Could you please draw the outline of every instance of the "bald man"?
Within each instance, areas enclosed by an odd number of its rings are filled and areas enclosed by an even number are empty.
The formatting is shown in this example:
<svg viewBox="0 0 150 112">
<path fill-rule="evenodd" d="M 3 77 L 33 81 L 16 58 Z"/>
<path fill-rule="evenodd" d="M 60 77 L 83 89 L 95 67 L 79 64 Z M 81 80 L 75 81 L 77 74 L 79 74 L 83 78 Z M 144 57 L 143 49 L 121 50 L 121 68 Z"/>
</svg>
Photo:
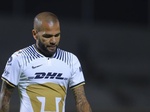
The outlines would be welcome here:
<svg viewBox="0 0 150 112">
<path fill-rule="evenodd" d="M 35 44 L 28 46 L 13 53 L 8 60 L 6 64 L 5 69 L 2 75 L 2 83 L 0 97 L 0 112 L 9 112 L 9 105 L 11 96 L 15 87 L 18 87 L 20 95 L 20 112 L 65 112 L 65 106 L 67 90 L 68 87 L 71 88 L 74 94 L 75 102 L 76 102 L 77 112 L 92 112 L 90 105 L 85 95 L 84 88 L 85 81 L 81 66 L 81 65 L 78 59 L 73 53 L 63 50 L 58 47 L 61 33 L 60 28 L 60 24 L 58 19 L 56 15 L 50 12 L 42 12 L 35 16 L 34 21 L 34 27 L 32 31 L 32 34 L 35 40 Z"/>
</svg>

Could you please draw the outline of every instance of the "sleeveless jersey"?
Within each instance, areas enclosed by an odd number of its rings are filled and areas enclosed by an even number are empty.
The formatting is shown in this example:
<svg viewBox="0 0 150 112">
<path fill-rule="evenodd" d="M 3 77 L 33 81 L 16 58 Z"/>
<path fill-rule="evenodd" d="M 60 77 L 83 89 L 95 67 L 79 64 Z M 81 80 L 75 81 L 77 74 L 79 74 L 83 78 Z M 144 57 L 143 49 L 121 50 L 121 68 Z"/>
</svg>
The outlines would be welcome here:
<svg viewBox="0 0 150 112">
<path fill-rule="evenodd" d="M 10 86 L 16 87 L 17 85 L 20 95 L 20 112 L 65 112 L 65 106 L 67 90 L 68 86 L 71 88 L 77 87 L 78 86 L 84 84 L 85 81 L 84 78 L 80 63 L 77 57 L 72 53 L 63 50 L 59 48 L 57 48 L 57 50 L 55 54 L 51 57 L 46 57 L 40 53 L 35 49 L 34 45 L 31 45 L 16 52 L 12 54 L 6 64 L 5 69 L 2 75 L 2 80 L 6 81 Z"/>
</svg>

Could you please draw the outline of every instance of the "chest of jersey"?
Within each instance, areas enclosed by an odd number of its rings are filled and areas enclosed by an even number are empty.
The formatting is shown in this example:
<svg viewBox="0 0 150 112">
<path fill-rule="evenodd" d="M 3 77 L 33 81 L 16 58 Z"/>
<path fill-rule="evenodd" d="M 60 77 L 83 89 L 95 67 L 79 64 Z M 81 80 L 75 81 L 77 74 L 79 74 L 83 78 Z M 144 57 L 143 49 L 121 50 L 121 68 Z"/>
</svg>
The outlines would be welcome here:
<svg viewBox="0 0 150 112">
<path fill-rule="evenodd" d="M 60 60 L 53 58 L 40 58 L 38 59 L 31 61 L 33 62 L 28 63 L 28 65 L 24 67 L 23 72 L 20 78 L 21 79 L 20 82 L 25 80 L 29 82 L 40 83 L 45 83 L 49 82 L 57 84 L 64 85 L 68 83 L 69 79 L 71 76 L 71 71 L 70 66 L 66 63 Z"/>
</svg>

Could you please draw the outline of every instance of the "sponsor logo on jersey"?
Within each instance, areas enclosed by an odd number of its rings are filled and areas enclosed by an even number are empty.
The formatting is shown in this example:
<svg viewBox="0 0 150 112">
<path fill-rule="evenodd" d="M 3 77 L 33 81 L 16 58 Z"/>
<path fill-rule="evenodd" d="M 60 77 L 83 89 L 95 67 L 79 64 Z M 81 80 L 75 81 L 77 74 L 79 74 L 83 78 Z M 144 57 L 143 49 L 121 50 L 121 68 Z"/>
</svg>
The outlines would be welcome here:
<svg viewBox="0 0 150 112">
<path fill-rule="evenodd" d="M 59 73 L 53 72 L 55 73 L 49 72 L 48 73 L 42 72 L 38 72 L 34 74 L 36 76 L 34 77 L 29 77 L 29 79 L 57 79 L 62 80 L 66 80 L 69 79 L 62 76 L 63 74 L 64 73 Z"/>
<path fill-rule="evenodd" d="M 32 69 L 38 68 L 38 67 L 42 66 L 42 64 L 40 65 L 32 66 Z"/>
</svg>

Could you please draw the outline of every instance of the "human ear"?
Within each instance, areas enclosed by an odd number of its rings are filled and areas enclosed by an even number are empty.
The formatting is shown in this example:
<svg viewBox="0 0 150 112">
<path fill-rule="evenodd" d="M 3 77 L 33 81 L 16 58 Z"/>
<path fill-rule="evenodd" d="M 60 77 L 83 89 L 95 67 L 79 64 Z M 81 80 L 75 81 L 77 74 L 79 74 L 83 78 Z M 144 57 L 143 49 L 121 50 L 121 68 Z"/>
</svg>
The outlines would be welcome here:
<svg viewBox="0 0 150 112">
<path fill-rule="evenodd" d="M 32 31 L 32 34 L 35 40 L 37 39 L 37 35 L 36 37 L 37 33 L 37 32 L 34 28 Z"/>
</svg>

